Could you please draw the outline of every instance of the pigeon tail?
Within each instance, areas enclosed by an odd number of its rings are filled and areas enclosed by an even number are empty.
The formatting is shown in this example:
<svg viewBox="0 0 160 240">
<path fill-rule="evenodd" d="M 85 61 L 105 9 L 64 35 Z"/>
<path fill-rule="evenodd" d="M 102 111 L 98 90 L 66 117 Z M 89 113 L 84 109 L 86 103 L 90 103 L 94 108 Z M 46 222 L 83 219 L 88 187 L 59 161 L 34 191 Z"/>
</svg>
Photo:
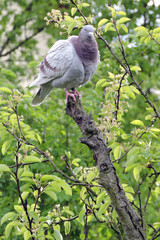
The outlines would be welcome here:
<svg viewBox="0 0 160 240">
<path fill-rule="evenodd" d="M 45 85 L 41 85 L 38 91 L 33 99 L 31 103 L 32 106 L 36 106 L 40 105 L 49 94 L 52 88 L 50 85 L 49 85 L 43 84 Z"/>
</svg>

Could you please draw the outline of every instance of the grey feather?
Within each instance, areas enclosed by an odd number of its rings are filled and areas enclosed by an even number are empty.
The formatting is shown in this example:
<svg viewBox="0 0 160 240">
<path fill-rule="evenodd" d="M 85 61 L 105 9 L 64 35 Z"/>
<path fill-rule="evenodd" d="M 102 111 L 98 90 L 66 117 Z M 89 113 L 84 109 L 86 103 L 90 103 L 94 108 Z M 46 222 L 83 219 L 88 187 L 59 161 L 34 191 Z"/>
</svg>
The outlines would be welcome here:
<svg viewBox="0 0 160 240">
<path fill-rule="evenodd" d="M 33 99 L 31 103 L 32 106 L 36 106 L 40 105 L 49 94 L 52 88 L 50 85 L 44 84 L 42 85 L 41 85 L 38 91 Z"/>
<path fill-rule="evenodd" d="M 67 89 L 76 88 L 85 84 L 91 79 L 97 68 L 100 58 L 97 43 L 93 35 L 94 31 L 93 27 L 90 25 L 86 25 L 80 32 L 79 36 L 72 36 L 66 40 L 60 40 L 55 43 L 49 51 L 48 53 L 42 61 L 40 65 L 39 75 L 38 75 L 37 79 L 32 82 L 30 86 L 40 85 L 40 89 L 35 97 L 32 102 L 32 105 L 40 105 L 48 95 L 52 88 L 65 88 Z"/>
</svg>

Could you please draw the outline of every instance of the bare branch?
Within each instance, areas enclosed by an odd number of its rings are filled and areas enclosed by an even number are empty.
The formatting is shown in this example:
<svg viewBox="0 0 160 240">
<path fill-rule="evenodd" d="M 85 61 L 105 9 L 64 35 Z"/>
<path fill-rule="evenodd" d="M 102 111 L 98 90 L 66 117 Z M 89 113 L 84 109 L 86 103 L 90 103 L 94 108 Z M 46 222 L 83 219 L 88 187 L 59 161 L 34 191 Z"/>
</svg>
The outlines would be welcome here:
<svg viewBox="0 0 160 240">
<path fill-rule="evenodd" d="M 121 157 L 111 162 L 114 162 L 112 163 L 120 161 L 123 157 L 127 155 L 128 153 L 136 144 L 134 143 Z M 156 122 L 157 118 L 157 116 L 154 116 L 156 117 L 152 120 L 151 124 L 145 129 L 147 130 L 151 127 L 152 127 L 155 122 Z M 147 131 L 144 132 L 136 139 L 139 140 L 141 139 L 143 135 L 147 133 Z"/>
<path fill-rule="evenodd" d="M 124 76 L 125 77 L 127 73 L 125 72 L 122 77 L 119 83 L 119 87 L 117 91 L 118 92 L 117 96 L 115 100 L 116 111 L 114 113 L 114 118 L 117 119 L 117 116 L 119 108 L 120 94 L 121 87 L 122 85 L 122 81 L 124 80 Z"/>
<path fill-rule="evenodd" d="M 76 3 L 72 0 L 69 1 L 75 6 L 77 10 L 83 18 L 86 24 L 89 24 L 86 17 L 84 15 L 78 7 Z"/>
<path fill-rule="evenodd" d="M 30 232 L 32 237 L 32 240 L 36 239 L 32 236 L 33 233 L 32 232 L 32 220 L 30 219 L 27 207 L 27 203 L 25 203 L 22 197 L 20 189 L 18 174 L 18 153 L 21 147 L 21 144 L 18 140 L 18 145 L 15 156 L 16 158 L 16 170 L 15 174 L 17 186 L 19 197 L 21 201 L 23 207 L 28 220 L 29 228 L 27 228 Z"/>
<path fill-rule="evenodd" d="M 154 40 L 160 47 L 160 43 L 152 36 L 150 32 L 149 33 L 149 34 L 152 40 Z"/>
<path fill-rule="evenodd" d="M 41 26 L 43 27 L 38 28 L 36 32 L 31 35 L 18 43 L 18 45 L 14 47 L 10 50 L 5 53 L 0 55 L 0 57 L 6 56 L 11 53 L 17 49 L 29 40 L 31 39 L 43 30 L 44 30 L 45 26 Z"/>
<path fill-rule="evenodd" d="M 158 173 L 157 172 L 154 167 L 150 164 L 149 163 L 148 168 L 149 168 L 153 169 L 155 177 L 154 175 L 154 178 L 151 183 L 149 187 L 147 198 L 144 205 L 143 210 L 145 214 L 146 211 L 146 207 L 147 209 L 148 202 L 150 198 L 152 190 L 152 188 L 160 174 Z"/>
</svg>

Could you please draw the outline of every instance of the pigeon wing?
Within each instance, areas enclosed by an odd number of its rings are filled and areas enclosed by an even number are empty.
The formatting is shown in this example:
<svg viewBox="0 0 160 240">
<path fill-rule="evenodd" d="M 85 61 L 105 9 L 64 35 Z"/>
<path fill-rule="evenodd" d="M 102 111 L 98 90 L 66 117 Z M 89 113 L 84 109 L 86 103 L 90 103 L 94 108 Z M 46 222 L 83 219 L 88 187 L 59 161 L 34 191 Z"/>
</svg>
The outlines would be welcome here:
<svg viewBox="0 0 160 240">
<path fill-rule="evenodd" d="M 69 40 L 60 40 L 56 42 L 49 51 L 48 53 L 42 61 L 40 65 L 39 75 L 37 79 L 33 82 L 32 82 L 30 86 L 40 85 L 61 77 L 66 73 L 73 61 L 73 47 Z"/>
</svg>

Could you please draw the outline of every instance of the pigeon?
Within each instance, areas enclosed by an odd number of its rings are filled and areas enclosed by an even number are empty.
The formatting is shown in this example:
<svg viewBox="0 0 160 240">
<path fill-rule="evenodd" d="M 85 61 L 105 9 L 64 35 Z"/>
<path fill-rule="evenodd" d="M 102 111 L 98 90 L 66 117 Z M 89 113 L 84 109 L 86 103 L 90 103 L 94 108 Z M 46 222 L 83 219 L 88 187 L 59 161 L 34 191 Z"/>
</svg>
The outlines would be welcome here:
<svg viewBox="0 0 160 240">
<path fill-rule="evenodd" d="M 78 36 L 72 36 L 65 40 L 58 40 L 51 48 L 40 64 L 39 74 L 37 78 L 30 85 L 30 87 L 40 85 L 39 89 L 31 103 L 32 106 L 37 106 L 41 104 L 49 94 L 53 88 L 64 88 L 66 93 L 66 101 L 70 95 L 76 102 L 76 96 L 81 97 L 81 94 L 74 88 L 76 88 L 85 84 L 91 79 L 97 68 L 98 64 L 100 60 L 100 56 L 97 43 L 94 37 L 94 29 L 92 25 L 85 25 L 80 32 Z M 71 89 L 71 92 L 68 91 Z"/>
</svg>

